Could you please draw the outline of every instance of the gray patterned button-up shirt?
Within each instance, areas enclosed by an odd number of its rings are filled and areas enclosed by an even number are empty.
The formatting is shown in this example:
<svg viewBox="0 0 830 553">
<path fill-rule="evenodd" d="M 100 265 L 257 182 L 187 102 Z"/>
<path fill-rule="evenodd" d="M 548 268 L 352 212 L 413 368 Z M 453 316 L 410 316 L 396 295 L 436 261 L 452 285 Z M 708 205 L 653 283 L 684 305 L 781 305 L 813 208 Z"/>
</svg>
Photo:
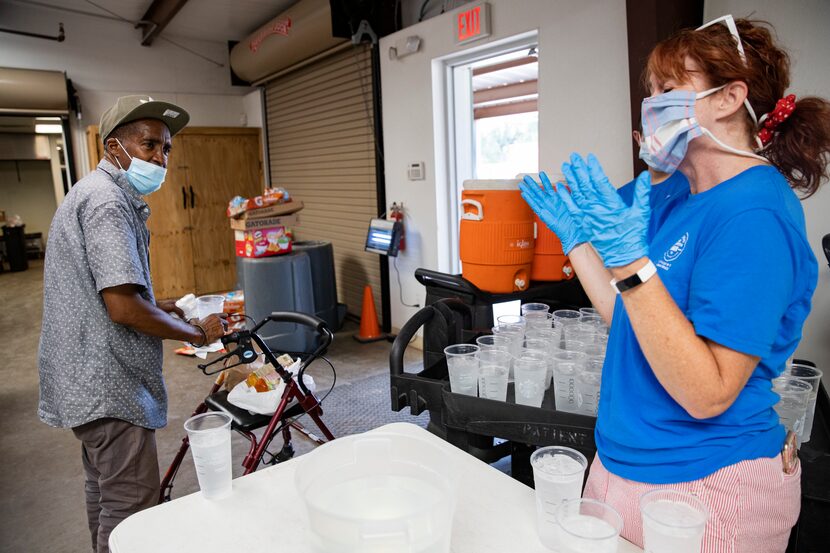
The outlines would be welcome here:
<svg viewBox="0 0 830 553">
<path fill-rule="evenodd" d="M 101 418 L 109 417 L 121 419 L 142 427 L 155 429 L 166 425 L 167 395 L 162 376 L 162 339 L 142 334 L 111 320 L 100 292 L 105 288 L 134 283 L 142 287 L 142 297 L 154 303 L 149 265 L 149 233 L 145 223 L 150 214 L 149 207 L 118 168 L 103 159 L 97 169 L 74 185 L 58 209 L 51 224 L 45 258 L 43 319 L 39 350 L 40 393 L 39 416 L 47 424 L 58 427 L 73 427 Z"/>
</svg>

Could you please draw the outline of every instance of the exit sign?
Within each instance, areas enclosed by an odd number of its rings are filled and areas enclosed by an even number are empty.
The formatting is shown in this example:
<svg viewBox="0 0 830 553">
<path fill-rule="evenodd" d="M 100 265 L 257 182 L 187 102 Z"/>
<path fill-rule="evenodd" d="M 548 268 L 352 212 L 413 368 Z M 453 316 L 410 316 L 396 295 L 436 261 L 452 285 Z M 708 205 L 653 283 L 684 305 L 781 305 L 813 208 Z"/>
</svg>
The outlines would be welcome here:
<svg viewBox="0 0 830 553">
<path fill-rule="evenodd" d="M 487 37 L 491 34 L 490 25 L 489 8 L 489 4 L 485 2 L 475 4 L 456 13 L 454 20 L 454 34 L 456 44 L 461 44 Z"/>
</svg>

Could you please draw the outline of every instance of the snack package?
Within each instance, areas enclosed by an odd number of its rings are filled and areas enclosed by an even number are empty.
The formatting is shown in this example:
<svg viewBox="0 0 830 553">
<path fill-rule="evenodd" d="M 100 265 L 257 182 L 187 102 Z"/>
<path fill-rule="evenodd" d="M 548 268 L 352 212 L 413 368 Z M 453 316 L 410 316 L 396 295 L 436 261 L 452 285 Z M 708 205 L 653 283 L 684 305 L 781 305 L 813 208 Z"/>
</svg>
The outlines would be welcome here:
<svg viewBox="0 0 830 553">
<path fill-rule="evenodd" d="M 226 213 L 228 217 L 237 217 L 243 213 L 250 210 L 267 207 L 273 205 L 288 202 L 290 198 L 286 189 L 280 187 L 265 189 L 264 194 L 247 199 L 240 196 L 236 196 L 230 200 Z"/>
<path fill-rule="evenodd" d="M 253 230 L 243 231 L 234 231 L 235 235 L 236 257 L 258 258 L 292 252 L 293 234 L 290 228 L 279 226 Z"/>
</svg>

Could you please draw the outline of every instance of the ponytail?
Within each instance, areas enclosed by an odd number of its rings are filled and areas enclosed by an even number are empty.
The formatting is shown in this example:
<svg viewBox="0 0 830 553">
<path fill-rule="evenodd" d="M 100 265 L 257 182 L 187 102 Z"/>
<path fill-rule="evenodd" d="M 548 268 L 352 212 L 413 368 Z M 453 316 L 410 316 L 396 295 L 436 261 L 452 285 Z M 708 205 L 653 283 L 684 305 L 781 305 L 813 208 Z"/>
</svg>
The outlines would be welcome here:
<svg viewBox="0 0 830 553">
<path fill-rule="evenodd" d="M 828 166 L 830 162 L 830 102 L 818 97 L 805 97 L 797 101 L 791 115 L 776 128 L 776 132 L 769 144 L 761 153 L 788 179 L 792 188 L 802 194 L 802 198 L 806 198 L 814 194 L 828 174 Z"/>
</svg>

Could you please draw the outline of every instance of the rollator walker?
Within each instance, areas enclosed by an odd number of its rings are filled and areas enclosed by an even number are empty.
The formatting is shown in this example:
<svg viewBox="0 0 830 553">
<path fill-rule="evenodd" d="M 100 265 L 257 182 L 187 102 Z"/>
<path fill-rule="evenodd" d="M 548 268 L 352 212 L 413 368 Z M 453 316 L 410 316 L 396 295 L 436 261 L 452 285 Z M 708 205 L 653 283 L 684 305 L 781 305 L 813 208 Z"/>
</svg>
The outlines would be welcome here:
<svg viewBox="0 0 830 553">
<path fill-rule="evenodd" d="M 294 453 L 289 429 L 293 426 L 320 444 L 333 440 L 334 436 L 321 419 L 323 413 L 320 400 L 311 393 L 303 382 L 303 374 L 307 367 L 325 354 L 333 339 L 333 334 L 324 321 L 314 316 L 296 312 L 274 312 L 249 330 L 239 330 L 224 336 L 221 340 L 228 352 L 209 363 L 197 365 L 206 376 L 218 375 L 207 397 L 194 409 L 193 416 L 210 411 L 222 412 L 231 417 L 231 429 L 245 437 L 250 443 L 249 450 L 242 463 L 245 476 L 256 470 L 267 454 L 266 464 L 274 464 L 290 459 Z M 271 364 L 286 385 L 275 413 L 270 415 L 253 414 L 228 402 L 228 390 L 220 390 L 225 378 L 225 371 L 236 366 L 253 363 L 260 356 L 254 348 L 254 344 L 259 347 L 267 363 Z M 257 332 L 269 322 L 290 323 L 311 327 L 316 332 L 318 346 L 313 352 L 300 354 L 301 361 L 296 378 L 279 364 L 274 354 Z M 161 482 L 159 498 L 160 503 L 170 500 L 174 480 L 189 446 L 189 439 L 185 436 L 179 449 Z M 324 440 L 307 431 L 296 422 L 296 418 L 306 414 L 311 418 L 324 436 Z M 278 432 L 283 434 L 283 445 L 279 453 L 270 453 L 267 448 Z M 209 372 L 208 368 L 218 363 L 226 363 L 221 369 Z M 264 431 L 258 441 L 254 431 L 264 427 Z M 236 362 L 227 364 L 234 357 Z"/>
</svg>

